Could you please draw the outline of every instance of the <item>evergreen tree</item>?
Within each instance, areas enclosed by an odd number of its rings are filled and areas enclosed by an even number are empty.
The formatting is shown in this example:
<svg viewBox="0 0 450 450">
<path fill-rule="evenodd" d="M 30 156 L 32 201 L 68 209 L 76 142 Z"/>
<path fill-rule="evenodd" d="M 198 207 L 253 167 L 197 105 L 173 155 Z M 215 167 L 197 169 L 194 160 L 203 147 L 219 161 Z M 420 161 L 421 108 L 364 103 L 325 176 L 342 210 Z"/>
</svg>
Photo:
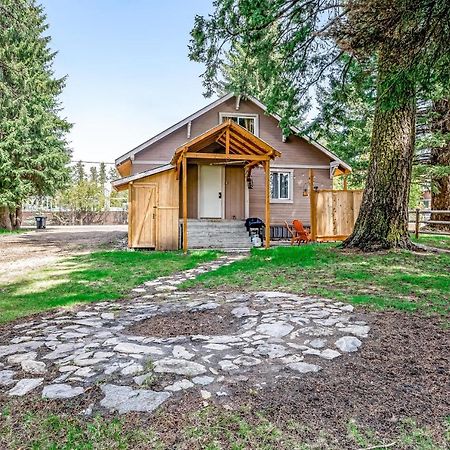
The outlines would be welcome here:
<svg viewBox="0 0 450 450">
<path fill-rule="evenodd" d="M 65 84 L 65 78 L 58 79 L 53 75 L 52 66 L 55 55 L 49 47 L 50 38 L 45 35 L 47 28 L 45 15 L 42 8 L 32 0 L 0 0 L 0 227 L 15 228 L 20 227 L 21 217 L 21 205 L 26 198 L 32 195 L 42 196 L 53 194 L 68 181 L 69 173 L 67 165 L 70 159 L 70 154 L 67 148 L 65 136 L 70 127 L 69 123 L 60 117 L 61 110 L 58 97 Z"/>
<path fill-rule="evenodd" d="M 408 203 L 415 138 L 416 98 L 439 81 L 448 80 L 450 75 L 450 3 L 446 0 L 415 0 L 348 0 L 341 2 L 330 0 L 273 1 L 269 0 L 216 0 L 214 12 L 207 18 L 196 16 L 189 49 L 191 59 L 206 64 L 203 79 L 207 94 L 214 90 L 223 68 L 223 51 L 238 41 L 263 71 L 272 70 L 272 86 L 268 95 L 269 112 L 283 111 L 283 105 L 299 103 L 311 92 L 311 88 L 325 78 L 344 54 L 363 60 L 376 61 L 377 84 L 366 186 L 360 211 L 352 236 L 344 244 L 366 250 L 395 247 L 412 248 L 408 230 Z M 295 110 L 284 109 L 284 124 L 295 122 Z M 279 65 L 271 65 L 268 52 L 278 59 Z"/>
<path fill-rule="evenodd" d="M 73 171 L 73 178 L 75 183 L 79 183 L 84 180 L 86 179 L 86 174 L 84 165 L 82 161 L 81 160 L 77 162 L 75 167 Z"/>
<path fill-rule="evenodd" d="M 98 173 L 97 168 L 96 166 L 91 166 L 90 169 L 90 181 L 96 184 L 99 184 L 99 177 Z"/>
<path fill-rule="evenodd" d="M 99 178 L 99 183 L 104 192 L 105 192 L 106 188 L 107 178 L 106 169 L 106 165 L 103 161 L 102 163 L 101 161 L 99 169 L 99 173 L 98 180 Z"/>
</svg>

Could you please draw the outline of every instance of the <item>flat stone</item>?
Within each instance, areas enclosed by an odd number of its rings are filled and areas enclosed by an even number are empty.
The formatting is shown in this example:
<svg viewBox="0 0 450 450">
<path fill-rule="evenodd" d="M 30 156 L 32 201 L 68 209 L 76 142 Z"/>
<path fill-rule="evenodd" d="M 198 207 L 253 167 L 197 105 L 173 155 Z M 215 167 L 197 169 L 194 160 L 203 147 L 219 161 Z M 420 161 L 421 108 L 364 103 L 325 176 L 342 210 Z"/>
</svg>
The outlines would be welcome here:
<svg viewBox="0 0 450 450">
<path fill-rule="evenodd" d="M 106 320 L 113 320 L 114 318 L 114 313 L 102 313 L 101 315 L 101 319 Z"/>
<path fill-rule="evenodd" d="M 182 380 L 176 381 L 176 382 L 169 386 L 165 387 L 165 390 L 173 392 L 177 392 L 183 390 L 188 389 L 194 386 L 194 382 L 193 384 L 190 380 L 184 379 Z"/>
<path fill-rule="evenodd" d="M 337 351 L 332 349 L 328 349 L 328 348 L 321 352 L 320 357 L 330 360 L 334 359 L 342 355 Z"/>
<path fill-rule="evenodd" d="M 248 366 L 252 366 L 260 364 L 262 362 L 260 359 L 249 356 L 242 355 L 234 360 L 233 359 L 233 363 L 237 365 Z"/>
<path fill-rule="evenodd" d="M 81 387 L 73 387 L 68 384 L 52 384 L 44 387 L 42 394 L 42 398 L 53 399 L 66 399 L 75 397 L 80 395 L 84 393 L 84 389 Z"/>
<path fill-rule="evenodd" d="M 230 346 L 225 344 L 215 344 L 214 343 L 210 344 L 204 345 L 204 348 L 212 350 L 216 350 L 220 351 L 228 349 L 230 349 Z"/>
<path fill-rule="evenodd" d="M 230 336 L 224 335 L 222 336 L 215 336 L 211 338 L 208 339 L 208 343 L 211 344 L 226 344 L 242 342 L 241 338 L 237 336 Z"/>
<path fill-rule="evenodd" d="M 287 365 L 288 368 L 297 372 L 302 373 L 317 372 L 321 370 L 320 366 L 303 362 L 295 362 L 297 363 L 292 363 Z"/>
<path fill-rule="evenodd" d="M 166 358 L 155 362 L 155 366 L 154 371 L 160 373 L 173 373 L 181 375 L 190 376 L 195 376 L 203 374 L 207 371 L 205 367 L 198 363 L 181 359 L 173 358 Z"/>
<path fill-rule="evenodd" d="M 7 386 L 13 384 L 14 382 L 13 378 L 15 374 L 15 372 L 11 370 L 4 370 L 0 371 L 0 386 Z"/>
<path fill-rule="evenodd" d="M 44 378 L 34 378 L 32 379 L 20 379 L 17 383 L 12 389 L 8 391 L 8 395 L 13 396 L 23 396 L 27 394 L 43 383 Z"/>
<path fill-rule="evenodd" d="M 37 353 L 35 352 L 26 352 L 28 353 L 24 353 L 13 355 L 8 356 L 7 361 L 8 364 L 15 365 L 20 365 L 22 361 L 29 360 L 33 360 L 37 357 Z"/>
<path fill-rule="evenodd" d="M 47 372 L 46 364 L 42 362 L 40 362 L 33 360 L 25 360 L 21 362 L 22 371 L 36 375 L 40 375 L 43 374 Z"/>
<path fill-rule="evenodd" d="M 214 378 L 209 376 L 198 376 L 193 378 L 192 377 L 192 382 L 199 385 L 204 386 L 211 384 L 214 380 Z"/>
<path fill-rule="evenodd" d="M 223 361 L 219 361 L 219 365 L 221 369 L 221 370 L 229 372 L 232 371 L 237 370 L 240 368 L 229 360 L 221 360 Z"/>
<path fill-rule="evenodd" d="M 55 360 L 56 359 L 62 358 L 68 354 L 73 352 L 77 349 L 81 348 L 84 345 L 80 343 L 67 343 L 63 344 L 58 344 L 53 351 L 43 356 L 43 359 Z"/>
<path fill-rule="evenodd" d="M 275 344 L 263 343 L 265 344 L 258 345 L 254 353 L 255 354 L 269 357 L 270 359 L 283 357 L 293 352 L 289 349 L 279 344 Z"/>
<path fill-rule="evenodd" d="M 132 343 L 118 343 L 114 348 L 114 352 L 127 353 L 132 353 L 156 355 L 162 355 L 165 353 L 161 349 L 157 347 L 141 345 Z"/>
<path fill-rule="evenodd" d="M 310 342 L 309 341 L 309 346 L 313 347 L 314 348 L 318 349 L 322 348 L 326 346 L 326 340 L 320 339 L 315 339 Z"/>
<path fill-rule="evenodd" d="M 186 349 L 186 348 L 180 345 L 175 345 L 173 348 L 172 353 L 175 358 L 180 358 L 188 360 L 192 359 L 195 355 L 187 350 Z"/>
<path fill-rule="evenodd" d="M 346 352 L 356 352 L 358 349 L 362 344 L 362 342 L 357 338 L 353 336 L 345 336 L 338 339 L 335 343 L 335 344 L 341 351 Z"/>
<path fill-rule="evenodd" d="M 106 384 L 101 387 L 102 392 L 106 395 L 99 404 L 111 411 L 116 411 L 120 414 L 134 411 L 137 412 L 152 412 L 170 397 L 170 392 L 158 392 L 150 390 L 140 389 L 133 389 L 127 386 L 114 385 L 110 384 Z"/>
<path fill-rule="evenodd" d="M 212 395 L 211 392 L 205 390 L 201 390 L 200 393 L 203 400 L 207 400 L 211 398 Z"/>
<path fill-rule="evenodd" d="M 340 329 L 341 332 L 346 333 L 353 334 L 359 337 L 367 337 L 368 334 L 370 330 L 370 326 L 354 325 L 348 325 L 345 327 Z"/>
<path fill-rule="evenodd" d="M 354 307 L 351 305 L 347 305 L 340 308 L 343 311 L 348 312 L 352 312 L 354 311 Z"/>
<path fill-rule="evenodd" d="M 142 372 L 143 371 L 143 367 L 141 364 L 137 363 L 132 363 L 121 370 L 121 374 L 124 375 L 136 375 Z"/>
<path fill-rule="evenodd" d="M 285 322 L 273 322 L 275 323 L 260 324 L 256 329 L 257 332 L 268 335 L 274 337 L 283 337 L 289 334 L 294 328 L 293 326 Z"/>
<path fill-rule="evenodd" d="M 253 316 L 258 316 L 259 312 L 250 308 L 246 306 L 235 307 L 231 312 L 232 314 L 238 318 Z"/>
</svg>

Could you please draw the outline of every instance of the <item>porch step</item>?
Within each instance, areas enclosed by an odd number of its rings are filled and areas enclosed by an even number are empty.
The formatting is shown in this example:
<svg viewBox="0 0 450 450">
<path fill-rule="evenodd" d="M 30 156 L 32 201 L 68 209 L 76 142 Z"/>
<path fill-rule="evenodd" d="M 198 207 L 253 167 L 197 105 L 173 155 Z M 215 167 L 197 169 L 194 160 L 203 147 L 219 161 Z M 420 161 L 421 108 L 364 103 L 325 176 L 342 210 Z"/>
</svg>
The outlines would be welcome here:
<svg viewBox="0 0 450 450">
<path fill-rule="evenodd" d="M 251 247 L 251 243 L 250 238 L 246 229 L 244 221 L 236 220 L 194 220 L 188 220 L 188 246 L 191 248 L 226 248 L 247 249 Z"/>
</svg>

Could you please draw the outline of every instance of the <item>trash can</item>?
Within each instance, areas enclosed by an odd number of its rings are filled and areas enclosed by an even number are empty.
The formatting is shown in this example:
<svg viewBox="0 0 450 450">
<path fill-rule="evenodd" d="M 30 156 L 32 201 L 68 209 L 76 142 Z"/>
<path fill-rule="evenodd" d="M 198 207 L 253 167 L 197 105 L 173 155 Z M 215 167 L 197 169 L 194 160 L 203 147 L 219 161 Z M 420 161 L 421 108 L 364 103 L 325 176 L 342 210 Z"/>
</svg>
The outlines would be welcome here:
<svg viewBox="0 0 450 450">
<path fill-rule="evenodd" d="M 44 216 L 35 216 L 36 226 L 37 229 L 45 229 L 46 227 L 46 217 Z"/>
</svg>

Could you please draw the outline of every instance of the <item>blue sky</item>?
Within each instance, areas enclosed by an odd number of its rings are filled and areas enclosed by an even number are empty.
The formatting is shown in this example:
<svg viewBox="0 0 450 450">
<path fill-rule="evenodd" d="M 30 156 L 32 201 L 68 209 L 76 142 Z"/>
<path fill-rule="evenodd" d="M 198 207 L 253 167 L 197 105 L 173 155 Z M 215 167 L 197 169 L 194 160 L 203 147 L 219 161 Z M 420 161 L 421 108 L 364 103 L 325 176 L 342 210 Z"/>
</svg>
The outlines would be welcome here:
<svg viewBox="0 0 450 450">
<path fill-rule="evenodd" d="M 54 67 L 57 76 L 68 75 L 67 85 L 61 98 L 65 115 L 74 125 L 69 137 L 75 160 L 112 162 L 116 158 L 148 138 L 210 102 L 201 95 L 203 91 L 199 77 L 202 72 L 202 66 L 188 60 L 187 45 L 195 14 L 207 14 L 211 9 L 213 0 L 40 0 L 46 11 L 52 48 L 58 51 Z"/>
</svg>

